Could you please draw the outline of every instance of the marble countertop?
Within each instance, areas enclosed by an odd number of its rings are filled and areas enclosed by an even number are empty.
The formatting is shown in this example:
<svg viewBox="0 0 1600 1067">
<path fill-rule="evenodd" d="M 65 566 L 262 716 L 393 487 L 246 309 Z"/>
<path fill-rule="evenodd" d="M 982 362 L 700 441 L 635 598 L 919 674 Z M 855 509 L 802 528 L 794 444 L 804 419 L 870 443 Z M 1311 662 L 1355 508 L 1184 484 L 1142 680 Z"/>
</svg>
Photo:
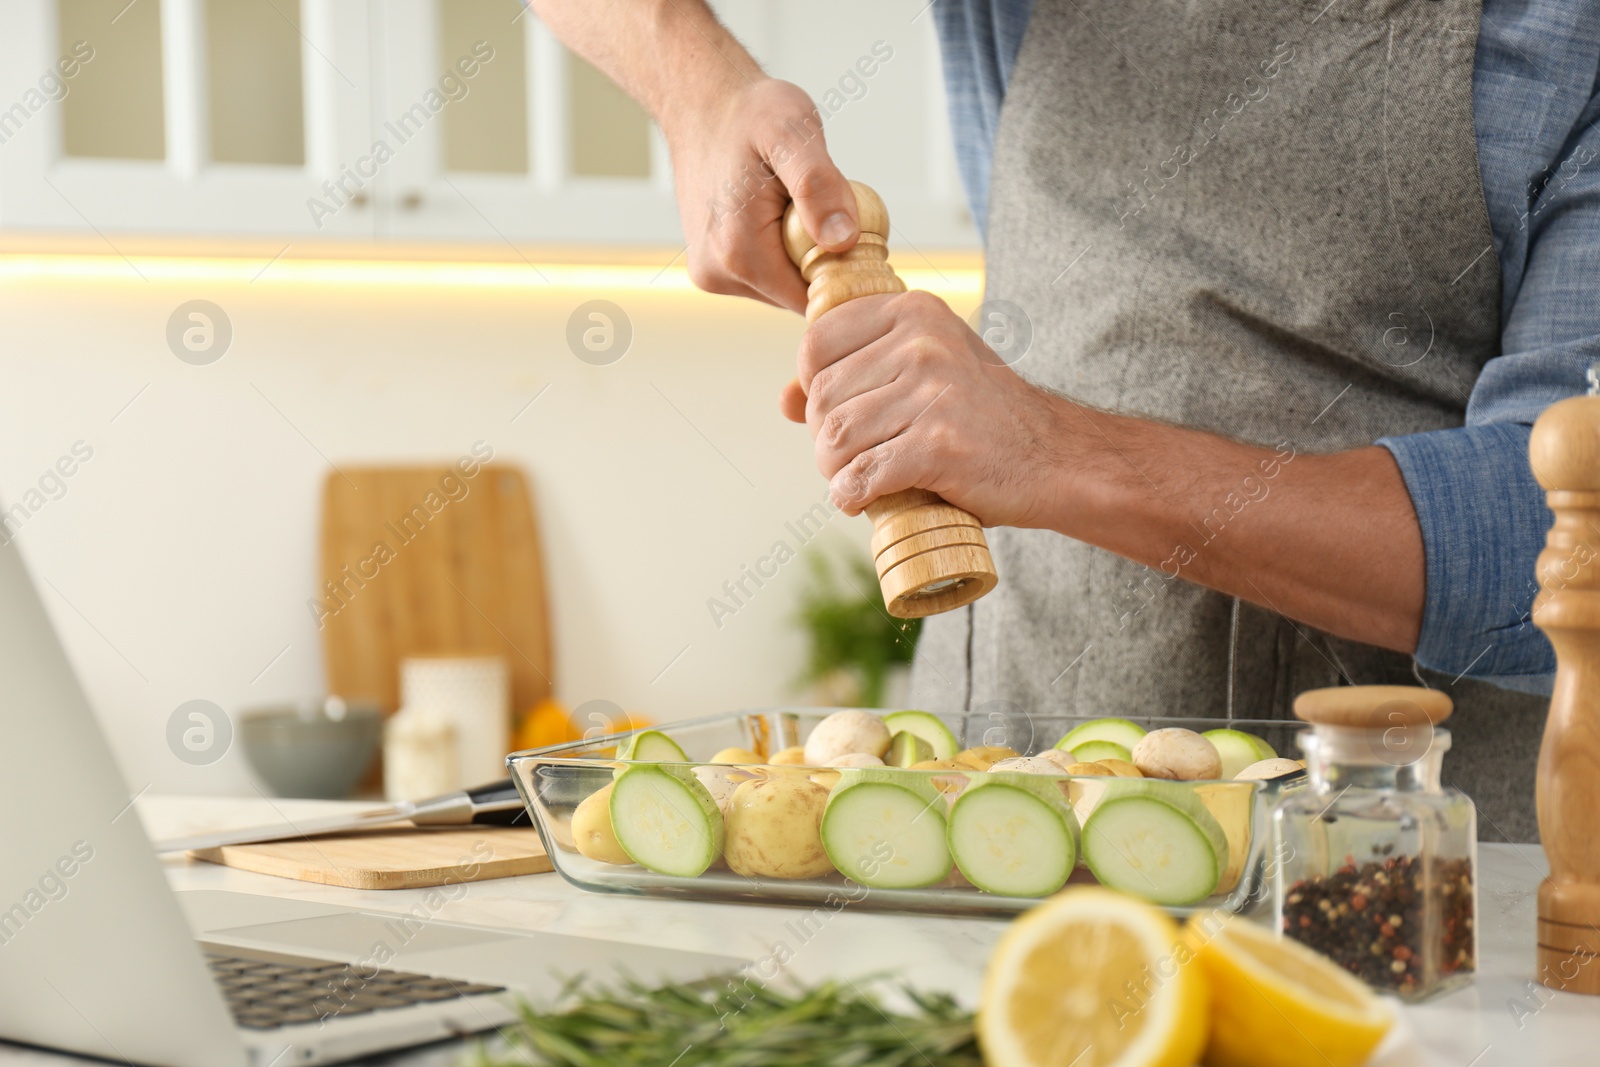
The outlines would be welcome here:
<svg viewBox="0 0 1600 1067">
<path fill-rule="evenodd" d="M 966 1002 L 975 1002 L 984 963 L 1005 922 L 841 911 L 820 919 L 800 909 L 671 901 L 586 893 L 548 874 L 474 883 L 436 915 L 444 920 L 639 942 L 748 957 L 758 977 L 783 957 L 783 972 L 803 981 L 897 972 L 923 988 L 948 990 Z M 1481 969 L 1474 984 L 1435 1001 L 1401 1010 L 1401 1021 L 1371 1067 L 1525 1067 L 1589 1067 L 1600 1062 L 1600 998 L 1552 991 L 1534 982 L 1535 894 L 1547 868 L 1537 845 L 1483 845 L 1480 852 Z M 285 814 L 296 820 L 339 810 L 329 803 L 235 798 L 145 797 L 138 810 L 151 836 L 164 837 L 273 821 Z M 401 912 L 427 891 L 359 891 L 299 882 L 168 857 L 164 860 L 173 888 L 236 891 Z M 461 1054 L 460 1046 L 437 1047 L 365 1061 L 413 1067 L 453 1064 Z M 57 1065 L 82 1061 L 0 1043 L 0 1065 Z"/>
</svg>

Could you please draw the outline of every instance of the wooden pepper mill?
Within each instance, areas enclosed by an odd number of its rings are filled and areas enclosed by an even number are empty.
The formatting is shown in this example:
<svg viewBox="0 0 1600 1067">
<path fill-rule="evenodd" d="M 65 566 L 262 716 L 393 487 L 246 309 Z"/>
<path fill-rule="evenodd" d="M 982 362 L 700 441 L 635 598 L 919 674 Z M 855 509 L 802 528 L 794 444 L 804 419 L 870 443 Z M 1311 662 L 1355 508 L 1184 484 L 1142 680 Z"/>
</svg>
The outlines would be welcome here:
<svg viewBox="0 0 1600 1067">
<path fill-rule="evenodd" d="M 1557 656 L 1556 679 L 1538 764 L 1537 817 L 1551 873 L 1538 892 L 1537 974 L 1544 984 L 1567 991 L 1600 995 L 1600 840 L 1593 829 L 1600 806 L 1600 396 L 1564 399 L 1548 408 L 1535 423 L 1530 442 L 1530 464 L 1556 517 L 1536 566 L 1540 588 L 1532 618 L 1551 640 Z"/>
<path fill-rule="evenodd" d="M 883 496 L 864 509 L 876 528 L 870 545 L 888 612 L 899 618 L 917 618 L 949 611 L 975 601 L 994 588 L 998 580 L 982 528 L 975 516 L 950 505 L 930 491 L 915 489 Z M 851 182 L 857 201 L 861 232 L 859 242 L 847 252 L 836 254 L 817 247 L 805 231 L 792 204 L 784 217 L 784 242 L 789 255 L 809 284 L 806 318 L 811 323 L 841 303 L 861 296 L 905 292 L 906 286 L 887 263 L 888 213 L 880 197 L 867 185 Z"/>
</svg>

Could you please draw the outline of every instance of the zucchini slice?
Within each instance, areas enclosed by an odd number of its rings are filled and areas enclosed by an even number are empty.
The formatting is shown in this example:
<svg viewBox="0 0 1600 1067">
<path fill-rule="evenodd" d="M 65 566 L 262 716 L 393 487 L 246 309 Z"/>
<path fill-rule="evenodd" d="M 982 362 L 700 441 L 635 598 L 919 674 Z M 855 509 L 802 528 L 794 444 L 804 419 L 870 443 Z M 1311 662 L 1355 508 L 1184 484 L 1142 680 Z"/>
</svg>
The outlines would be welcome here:
<svg viewBox="0 0 1600 1067">
<path fill-rule="evenodd" d="M 618 753 L 618 758 L 624 760 L 659 762 L 687 762 L 688 758 L 683 749 L 667 735 L 659 730 L 647 730 L 629 737 L 622 745 Z"/>
<path fill-rule="evenodd" d="M 1277 753 L 1267 741 L 1257 735 L 1233 729 L 1220 728 L 1206 731 L 1201 735 L 1213 744 L 1222 761 L 1221 779 L 1232 780 L 1244 768 L 1262 760 L 1276 757 Z"/>
<path fill-rule="evenodd" d="M 848 878 L 869 888 L 890 889 L 919 888 L 939 883 L 949 876 L 953 864 L 946 838 L 946 805 L 940 792 L 921 773 L 900 771 L 846 771 L 834 787 L 822 819 L 821 836 L 825 851 L 836 869 Z"/>
<path fill-rule="evenodd" d="M 1075 762 L 1093 762 L 1105 759 L 1116 759 L 1131 763 L 1132 755 L 1129 748 L 1115 742 L 1103 740 L 1088 740 L 1070 750 Z"/>
<path fill-rule="evenodd" d="M 883 722 L 891 733 L 906 732 L 921 738 L 932 746 L 933 754 L 928 758 L 941 760 L 953 758 L 960 747 L 957 738 L 943 721 L 929 712 L 911 710 L 892 713 L 884 717 Z"/>
<path fill-rule="evenodd" d="M 1082 847 L 1087 867 L 1102 884 L 1164 906 L 1192 905 L 1216 892 L 1229 860 L 1227 838 L 1220 824 L 1188 786 L 1126 778 L 1108 792 L 1083 825 Z"/>
<path fill-rule="evenodd" d="M 1090 720 L 1075 727 L 1060 739 L 1054 747 L 1074 752 L 1078 746 L 1090 741 L 1109 741 L 1131 750 L 1147 731 L 1129 719 L 1109 717 Z"/>
<path fill-rule="evenodd" d="M 613 832 L 619 845 L 633 861 L 657 873 L 682 877 L 696 877 L 708 869 L 721 854 L 724 838 L 724 822 L 718 806 L 710 791 L 691 773 L 656 766 L 637 765 L 624 770 L 614 781 L 609 804 Z"/>
<path fill-rule="evenodd" d="M 989 775 L 992 780 L 966 789 L 952 806 L 948 821 L 948 845 L 961 874 L 978 889 L 1003 896 L 1042 897 L 1061 889 L 1076 866 L 1078 825 L 1071 806 L 1055 781 L 1021 775 Z"/>
</svg>

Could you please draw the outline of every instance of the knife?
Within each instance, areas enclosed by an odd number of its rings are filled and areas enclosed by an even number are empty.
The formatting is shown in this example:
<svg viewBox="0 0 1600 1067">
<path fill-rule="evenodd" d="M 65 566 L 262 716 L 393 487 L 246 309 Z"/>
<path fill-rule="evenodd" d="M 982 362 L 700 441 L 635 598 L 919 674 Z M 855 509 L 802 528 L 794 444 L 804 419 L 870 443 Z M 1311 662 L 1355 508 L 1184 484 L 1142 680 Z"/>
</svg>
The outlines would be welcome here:
<svg viewBox="0 0 1600 1067">
<path fill-rule="evenodd" d="M 485 785 L 417 801 L 397 802 L 361 812 L 294 821 L 286 817 L 279 823 L 153 842 L 154 851 L 163 853 L 267 842 L 358 830 L 408 821 L 419 827 L 481 825 L 499 826 L 530 825 L 526 809 L 512 780 L 506 779 Z"/>
</svg>

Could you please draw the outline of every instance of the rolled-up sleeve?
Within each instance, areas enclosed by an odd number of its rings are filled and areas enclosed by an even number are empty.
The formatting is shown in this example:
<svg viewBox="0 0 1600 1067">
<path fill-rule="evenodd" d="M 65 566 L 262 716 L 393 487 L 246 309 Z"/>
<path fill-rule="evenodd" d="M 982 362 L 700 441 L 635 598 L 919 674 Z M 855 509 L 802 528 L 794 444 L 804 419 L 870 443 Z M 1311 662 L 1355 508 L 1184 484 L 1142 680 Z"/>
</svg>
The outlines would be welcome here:
<svg viewBox="0 0 1600 1067">
<path fill-rule="evenodd" d="M 1553 649 L 1529 619 L 1535 588 L 1533 564 L 1552 519 L 1527 463 L 1529 425 L 1503 422 L 1386 439 L 1379 441 L 1394 455 L 1411 496 L 1421 528 L 1426 564 L 1426 596 L 1416 659 L 1424 667 L 1454 675 L 1466 674 L 1517 689 L 1546 692 L 1554 665 Z"/>
<path fill-rule="evenodd" d="M 1379 440 L 1395 457 L 1415 507 L 1426 556 L 1426 597 L 1416 658 L 1422 666 L 1527 691 L 1549 693 L 1555 667 L 1553 649 L 1529 618 L 1536 592 L 1535 563 L 1553 518 L 1529 466 L 1528 443 L 1533 422 L 1552 402 L 1584 392 L 1589 368 L 1600 367 L 1600 132 L 1594 127 L 1595 102 L 1592 98 L 1519 219 L 1496 219 L 1507 299 L 1500 356 L 1488 362 L 1475 385 L 1463 427 Z M 1488 186 L 1494 148 L 1480 144 Z"/>
</svg>

